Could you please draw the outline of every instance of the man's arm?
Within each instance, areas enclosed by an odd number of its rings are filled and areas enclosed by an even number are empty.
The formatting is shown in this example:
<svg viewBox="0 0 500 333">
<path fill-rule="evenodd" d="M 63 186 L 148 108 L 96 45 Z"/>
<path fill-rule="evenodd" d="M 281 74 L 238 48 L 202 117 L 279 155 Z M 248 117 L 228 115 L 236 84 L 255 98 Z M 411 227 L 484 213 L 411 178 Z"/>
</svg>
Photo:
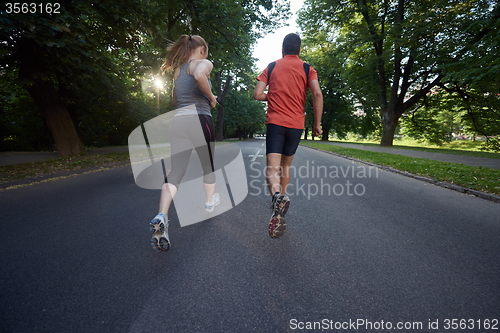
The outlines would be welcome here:
<svg viewBox="0 0 500 333">
<path fill-rule="evenodd" d="M 314 117 L 313 136 L 318 136 L 322 134 L 321 124 L 321 120 L 323 111 L 323 98 L 320 86 L 318 80 L 311 80 L 309 83 L 309 88 L 312 94 L 313 102 Z"/>
<path fill-rule="evenodd" d="M 253 95 L 255 100 L 263 101 L 267 101 L 267 95 L 264 91 L 267 85 L 266 83 L 262 81 L 258 81 L 256 86 L 254 90 L 254 94 Z"/>
</svg>

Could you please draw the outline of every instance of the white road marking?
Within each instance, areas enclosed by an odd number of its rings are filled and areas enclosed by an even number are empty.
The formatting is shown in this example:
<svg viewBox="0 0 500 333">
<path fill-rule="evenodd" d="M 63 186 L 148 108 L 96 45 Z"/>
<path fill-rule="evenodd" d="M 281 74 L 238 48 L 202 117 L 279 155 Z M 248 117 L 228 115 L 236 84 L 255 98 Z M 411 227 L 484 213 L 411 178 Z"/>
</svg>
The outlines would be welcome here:
<svg viewBox="0 0 500 333">
<path fill-rule="evenodd" d="M 249 155 L 249 157 L 253 157 L 252 158 L 251 162 L 253 162 L 257 159 L 256 158 L 265 156 L 263 155 L 259 155 L 259 154 L 261 150 L 260 148 L 254 155 Z"/>
</svg>

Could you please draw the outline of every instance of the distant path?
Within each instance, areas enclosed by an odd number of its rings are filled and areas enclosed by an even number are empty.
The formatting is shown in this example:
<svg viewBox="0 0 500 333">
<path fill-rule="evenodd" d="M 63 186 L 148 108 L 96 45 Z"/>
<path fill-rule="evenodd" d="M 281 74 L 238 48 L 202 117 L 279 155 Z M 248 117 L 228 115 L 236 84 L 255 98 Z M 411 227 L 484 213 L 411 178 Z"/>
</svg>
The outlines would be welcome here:
<svg viewBox="0 0 500 333">
<path fill-rule="evenodd" d="M 335 145 L 343 147 L 378 152 L 387 153 L 406 156 L 418 158 L 424 158 L 432 160 L 454 163 L 458 163 L 471 166 L 479 166 L 496 169 L 500 169 L 500 159 L 478 157 L 461 155 L 457 155 L 441 153 L 436 153 L 420 151 L 386 147 L 374 146 L 367 146 L 360 144 L 354 144 L 315 140 L 314 142 Z"/>
</svg>

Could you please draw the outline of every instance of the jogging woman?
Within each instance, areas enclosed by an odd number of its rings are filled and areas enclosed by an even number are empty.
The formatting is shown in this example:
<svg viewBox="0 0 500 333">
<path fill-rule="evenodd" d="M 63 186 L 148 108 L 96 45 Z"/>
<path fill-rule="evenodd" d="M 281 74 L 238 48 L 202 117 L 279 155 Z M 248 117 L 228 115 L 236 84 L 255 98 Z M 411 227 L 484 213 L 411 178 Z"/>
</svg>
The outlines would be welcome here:
<svg viewBox="0 0 500 333">
<path fill-rule="evenodd" d="M 168 234 L 168 211 L 174 197 L 178 190 L 181 181 L 186 171 L 193 147 L 195 148 L 201 163 L 203 171 L 203 185 L 206 196 L 205 210 L 211 212 L 220 201 L 219 193 L 214 193 L 215 187 L 215 177 L 213 159 L 215 145 L 214 128 L 210 109 L 216 106 L 216 98 L 211 91 L 210 75 L 213 65 L 207 58 L 208 54 L 208 45 L 202 37 L 197 35 L 182 35 L 176 42 L 169 46 L 165 62 L 162 66 L 162 70 L 173 72 L 174 76 L 174 90 L 173 95 L 176 108 L 176 114 L 170 126 L 169 134 L 171 149 L 171 159 L 172 167 L 162 187 L 158 214 L 150 223 L 150 228 L 153 234 L 151 241 L 152 245 L 156 250 L 165 251 L 170 250 L 170 242 Z"/>
</svg>

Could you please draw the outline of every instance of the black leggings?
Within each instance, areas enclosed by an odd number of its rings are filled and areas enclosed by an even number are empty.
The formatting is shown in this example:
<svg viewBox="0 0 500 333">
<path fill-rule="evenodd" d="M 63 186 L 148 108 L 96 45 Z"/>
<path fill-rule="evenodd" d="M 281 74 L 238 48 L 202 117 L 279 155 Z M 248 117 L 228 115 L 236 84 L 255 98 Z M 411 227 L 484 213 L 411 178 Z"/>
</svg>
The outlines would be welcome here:
<svg viewBox="0 0 500 333">
<path fill-rule="evenodd" d="M 170 126 L 169 134 L 171 149 L 171 162 L 172 168 L 165 179 L 165 183 L 169 183 L 174 185 L 178 188 L 181 181 L 185 174 L 193 148 L 195 148 L 201 163 L 203 171 L 203 182 L 206 184 L 215 184 L 215 178 L 213 157 L 215 145 L 215 132 L 212 117 L 207 115 L 186 115 L 184 116 L 175 116 Z"/>
</svg>

